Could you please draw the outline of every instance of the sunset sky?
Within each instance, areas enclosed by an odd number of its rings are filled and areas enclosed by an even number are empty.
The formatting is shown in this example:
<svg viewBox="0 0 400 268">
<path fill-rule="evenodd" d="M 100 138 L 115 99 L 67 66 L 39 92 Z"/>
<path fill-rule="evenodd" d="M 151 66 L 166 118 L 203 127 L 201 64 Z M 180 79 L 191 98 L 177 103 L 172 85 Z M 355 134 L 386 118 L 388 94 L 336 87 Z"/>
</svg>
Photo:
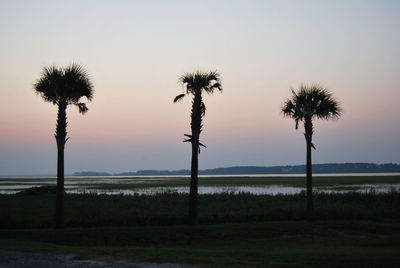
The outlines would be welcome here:
<svg viewBox="0 0 400 268">
<path fill-rule="evenodd" d="M 199 156 L 199 169 L 243 165 L 286 165 L 305 163 L 305 143 L 302 125 L 296 132 L 293 120 L 283 117 L 280 108 L 291 93 L 290 88 L 296 89 L 303 83 L 318 83 L 330 89 L 343 108 L 343 117 L 335 121 L 316 121 L 315 125 L 313 163 L 373 162 L 377 163 L 400 162 L 400 1 L 345 0 L 341 1 L 177 1 L 33 1 L 1 0 L 0 5 L 0 86 L 1 94 L 0 117 L 0 175 L 56 174 L 56 145 L 54 135 L 57 108 L 41 99 L 33 90 L 33 85 L 40 76 L 42 68 L 50 65 L 65 66 L 74 62 L 81 64 L 89 73 L 95 88 L 95 94 L 87 115 L 81 116 L 75 107 L 68 107 L 68 137 L 65 153 L 65 172 L 70 173 L 77 171 L 97 171 L 122 172 L 143 169 L 190 169 L 191 145 L 182 142 L 184 133 L 190 133 L 190 98 L 184 99 L 183 103 L 173 104 L 172 99 L 184 90 L 178 83 L 179 75 L 197 70 L 218 70 L 221 74 L 224 92 L 204 97 L 207 108 L 201 140 L 207 147 Z"/>
</svg>

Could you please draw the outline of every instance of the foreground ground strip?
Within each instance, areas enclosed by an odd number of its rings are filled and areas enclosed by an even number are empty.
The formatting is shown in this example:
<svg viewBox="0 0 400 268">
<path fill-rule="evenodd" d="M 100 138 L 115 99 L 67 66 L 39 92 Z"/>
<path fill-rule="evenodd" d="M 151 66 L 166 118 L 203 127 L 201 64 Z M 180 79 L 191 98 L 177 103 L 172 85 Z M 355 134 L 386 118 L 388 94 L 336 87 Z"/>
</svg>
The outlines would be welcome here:
<svg viewBox="0 0 400 268">
<path fill-rule="evenodd" d="M 199 264 L 205 267 L 389 267 L 400 267 L 400 227 L 398 223 L 359 221 L 325 221 L 313 223 L 300 222 L 257 222 L 210 225 L 202 225 L 194 227 L 184 226 L 136 227 L 116 228 L 118 227 L 84 229 L 78 228 L 62 230 L 15 230 L 1 231 L 0 247 L 9 250 L 44 252 L 54 252 L 76 254 L 79 259 L 89 259 L 99 261 L 114 261 L 118 260 L 148 262 Z"/>
<path fill-rule="evenodd" d="M 45 253 L 21 252 L 2 250 L 0 250 L 0 267 L 16 267 L 35 268 L 39 267 L 68 268 L 100 268 L 104 267 L 111 268 L 195 268 L 200 266 L 167 263 L 160 264 L 154 263 L 115 261 L 109 261 L 109 262 L 89 260 L 78 260 L 74 259 L 74 254 Z"/>
</svg>

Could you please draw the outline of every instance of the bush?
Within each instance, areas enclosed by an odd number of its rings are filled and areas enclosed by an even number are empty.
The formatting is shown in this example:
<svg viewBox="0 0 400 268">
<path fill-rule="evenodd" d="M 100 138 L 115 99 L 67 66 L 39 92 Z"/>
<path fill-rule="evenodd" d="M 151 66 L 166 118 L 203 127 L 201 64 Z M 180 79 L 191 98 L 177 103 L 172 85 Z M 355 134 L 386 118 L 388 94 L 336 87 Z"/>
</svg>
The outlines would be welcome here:
<svg viewBox="0 0 400 268">
<path fill-rule="evenodd" d="M 50 185 L 51 186 L 46 186 L 34 187 L 22 190 L 15 195 L 25 196 L 28 195 L 37 195 L 52 194 L 56 194 L 56 190 L 57 190 L 56 186 Z"/>
</svg>

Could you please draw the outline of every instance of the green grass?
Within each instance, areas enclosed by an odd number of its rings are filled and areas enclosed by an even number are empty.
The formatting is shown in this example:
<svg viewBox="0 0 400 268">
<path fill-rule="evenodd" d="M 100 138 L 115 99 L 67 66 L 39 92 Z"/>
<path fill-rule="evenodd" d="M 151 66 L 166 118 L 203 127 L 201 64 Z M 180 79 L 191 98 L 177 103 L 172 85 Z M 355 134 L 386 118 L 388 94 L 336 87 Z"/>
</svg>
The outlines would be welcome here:
<svg viewBox="0 0 400 268">
<path fill-rule="evenodd" d="M 86 258 L 102 260 L 123 260 L 198 264 L 208 267 L 400 267 L 400 224 L 392 222 L 353 221 L 322 221 L 311 223 L 301 221 L 293 222 L 281 221 L 279 222 L 253 222 L 190 226 L 183 225 L 167 226 L 125 227 L 109 227 L 82 229 L 78 228 L 59 230 L 46 229 L 26 230 L 0 230 L 0 248 L 14 250 L 47 252 L 52 251 L 77 254 L 78 258 Z"/>
<path fill-rule="evenodd" d="M 141 195 L 128 196 L 122 195 L 67 194 L 65 198 L 65 222 L 67 226 L 76 227 L 151 225 L 159 225 L 182 224 L 186 223 L 188 198 L 187 194 L 170 193 L 147 196 Z M 269 220 L 303 220 L 306 216 L 305 212 L 306 208 L 305 196 L 304 192 L 296 195 L 263 195 L 257 196 L 249 194 L 231 194 L 199 195 L 199 222 L 206 224 L 229 222 L 262 221 Z M 314 194 L 315 213 L 317 218 L 326 220 L 357 219 L 372 220 L 377 219 L 400 220 L 400 193 L 394 192 L 384 194 L 368 193 L 329 194 L 319 193 Z M 3 210 L 0 214 L 0 228 L 47 228 L 52 226 L 55 213 L 55 193 L 32 193 L 28 190 L 25 194 L 9 195 L 0 195 L 0 206 Z"/>
</svg>

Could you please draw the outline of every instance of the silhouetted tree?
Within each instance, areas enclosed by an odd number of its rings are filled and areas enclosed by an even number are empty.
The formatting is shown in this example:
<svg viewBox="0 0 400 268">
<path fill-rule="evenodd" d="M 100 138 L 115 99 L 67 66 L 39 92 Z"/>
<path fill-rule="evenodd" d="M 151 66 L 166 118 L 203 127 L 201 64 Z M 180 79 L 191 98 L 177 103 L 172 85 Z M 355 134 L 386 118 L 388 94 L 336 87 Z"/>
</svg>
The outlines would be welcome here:
<svg viewBox="0 0 400 268">
<path fill-rule="evenodd" d="M 65 68 L 59 68 L 55 66 L 47 67 L 43 68 L 41 76 L 34 85 L 35 91 L 46 101 L 58 106 L 58 110 L 55 135 L 57 146 L 57 182 L 56 205 L 56 228 L 62 228 L 64 224 L 64 150 L 66 141 L 68 140 L 66 131 L 67 123 L 66 109 L 68 105 L 74 105 L 78 107 L 80 113 L 85 114 L 88 110 L 86 104 L 79 101 L 81 97 L 85 97 L 90 101 L 93 96 L 93 86 L 86 71 L 79 65 L 73 64 Z"/>
<path fill-rule="evenodd" d="M 312 187 L 312 172 L 311 149 L 312 148 L 316 149 L 312 142 L 312 136 L 314 132 L 312 118 L 326 119 L 335 118 L 339 118 L 341 114 L 341 109 L 338 102 L 333 97 L 331 93 L 326 89 L 316 84 L 310 86 L 302 85 L 301 86 L 297 93 L 292 88 L 292 97 L 286 100 L 282 108 L 283 115 L 293 118 L 295 121 L 295 126 L 298 130 L 299 121 L 304 122 L 304 127 L 305 131 L 304 135 L 306 140 L 306 174 L 307 196 L 307 216 L 308 220 L 313 220 L 314 215 L 313 210 Z"/>
<path fill-rule="evenodd" d="M 175 97 L 174 103 L 180 100 L 185 96 L 191 94 L 193 97 L 191 115 L 191 135 L 185 133 L 186 139 L 184 142 L 191 142 L 192 146 L 191 173 L 189 207 L 189 224 L 197 224 L 197 214 L 198 184 L 198 155 L 200 152 L 200 146 L 206 147 L 200 142 L 200 134 L 202 130 L 202 119 L 205 114 L 206 108 L 202 98 L 202 91 L 211 94 L 216 90 L 222 91 L 222 87 L 220 83 L 220 74 L 215 71 L 206 72 L 196 71 L 198 72 L 184 74 L 180 79 L 180 83 L 182 83 L 186 89 L 186 92 Z"/>
</svg>

